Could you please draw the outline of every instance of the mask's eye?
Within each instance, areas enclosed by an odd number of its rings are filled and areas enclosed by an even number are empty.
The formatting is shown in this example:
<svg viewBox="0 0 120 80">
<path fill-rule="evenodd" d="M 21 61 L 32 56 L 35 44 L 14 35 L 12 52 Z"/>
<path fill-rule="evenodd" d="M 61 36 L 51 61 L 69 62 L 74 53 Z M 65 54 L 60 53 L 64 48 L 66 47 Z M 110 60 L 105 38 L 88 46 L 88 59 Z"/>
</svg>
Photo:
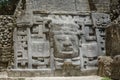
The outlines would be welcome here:
<svg viewBox="0 0 120 80">
<path fill-rule="evenodd" d="M 65 41 L 65 39 L 63 38 L 57 38 L 58 41 Z"/>
<path fill-rule="evenodd" d="M 57 39 L 58 41 L 62 41 L 62 39 Z"/>
<path fill-rule="evenodd" d="M 71 39 L 72 42 L 75 42 L 75 39 Z"/>
</svg>

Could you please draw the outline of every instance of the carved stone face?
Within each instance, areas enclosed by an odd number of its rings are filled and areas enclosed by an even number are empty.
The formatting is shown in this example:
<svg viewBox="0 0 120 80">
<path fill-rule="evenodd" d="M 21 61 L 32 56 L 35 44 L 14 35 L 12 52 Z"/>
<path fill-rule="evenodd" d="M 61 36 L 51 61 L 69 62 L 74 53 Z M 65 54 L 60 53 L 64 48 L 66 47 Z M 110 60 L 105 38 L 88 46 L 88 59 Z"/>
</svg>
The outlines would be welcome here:
<svg viewBox="0 0 120 80">
<path fill-rule="evenodd" d="M 55 35 L 54 38 L 54 46 L 55 52 L 54 53 L 55 57 L 64 58 L 70 58 L 77 57 L 79 55 L 78 51 L 79 53 L 78 44 L 78 39 L 76 35 L 72 35 L 62 34 L 60 35 Z"/>
</svg>

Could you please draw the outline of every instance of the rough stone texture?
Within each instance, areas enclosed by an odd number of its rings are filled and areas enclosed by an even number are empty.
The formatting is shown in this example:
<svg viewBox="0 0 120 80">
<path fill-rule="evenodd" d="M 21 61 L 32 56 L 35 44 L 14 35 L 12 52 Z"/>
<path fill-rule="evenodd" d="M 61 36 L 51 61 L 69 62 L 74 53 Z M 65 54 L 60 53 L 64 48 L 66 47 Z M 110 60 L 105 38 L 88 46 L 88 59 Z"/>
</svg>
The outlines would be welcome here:
<svg viewBox="0 0 120 80">
<path fill-rule="evenodd" d="M 14 30 L 14 54 L 15 58 L 14 69 L 24 69 L 22 70 L 31 69 L 50 69 L 54 71 L 59 69 L 63 69 L 63 73 L 69 75 L 73 74 L 72 70 L 78 70 L 78 73 L 79 72 L 83 70 L 92 70 L 97 68 L 97 59 L 99 55 L 104 55 L 105 53 L 105 29 L 106 25 L 110 22 L 109 15 L 110 14 L 93 12 L 92 14 L 88 13 L 89 11 L 89 4 L 87 0 L 71 0 L 67 1 L 63 0 L 58 1 L 54 0 L 33 0 L 26 0 L 26 9 L 22 9 L 21 2 L 18 8 L 18 16 L 20 16 L 16 19 L 17 25 L 17 26 Z M 21 14 L 23 10 L 24 14 Z M 83 13 L 78 13 L 78 12 L 82 12 Z M 62 4 L 60 5 L 57 4 Z M 16 13 L 17 15 L 17 10 Z"/>
<path fill-rule="evenodd" d="M 39 69 L 43 66 L 42 65 L 46 64 L 47 67 L 44 66 L 43 68 L 51 68 L 51 69 L 55 67 L 55 69 L 61 69 L 64 64 L 71 64 L 76 67 L 73 68 L 78 68 L 79 70 L 81 66 L 82 69 L 93 69 L 97 68 L 97 56 L 106 54 L 105 53 L 104 45 L 104 28 L 109 22 L 109 15 L 107 14 L 101 14 L 95 13 L 97 14 L 92 14 L 92 18 L 90 18 L 90 15 L 84 15 L 84 17 L 81 16 L 83 15 L 75 16 L 76 15 L 73 16 L 68 14 L 68 16 L 64 15 L 56 15 L 38 16 L 34 14 L 32 19 L 34 20 L 33 25 L 26 25 L 20 26 L 18 23 L 18 27 L 15 29 L 14 34 L 15 35 L 14 38 L 15 43 L 14 43 L 16 47 L 14 48 L 15 52 L 15 57 L 16 57 L 15 62 L 15 66 L 16 70 L 17 68 L 26 69 L 24 68 L 32 69 L 34 66 L 35 64 L 36 68 L 34 69 Z M 41 43 L 45 43 L 46 46 L 43 49 L 43 46 L 44 44 Z M 98 17 L 100 17 L 101 19 L 98 23 Z M 97 45 L 97 43 L 102 43 L 101 45 Z M 47 60 L 53 60 L 51 63 Z M 43 55 L 47 54 L 48 56 L 46 57 Z M 94 20 L 94 24 L 93 25 L 92 20 Z M 48 46 L 50 48 L 50 52 L 48 49 Z M 102 31 L 98 29 L 102 29 L 103 31 Z M 47 52 L 44 52 L 48 50 L 48 54 Z M 104 18 L 103 20 L 102 18 L 103 16 Z M 99 51 L 97 51 L 98 49 L 99 47 Z M 32 48 L 32 51 L 28 51 L 31 50 Z M 93 28 L 96 27 L 96 29 Z M 30 45 L 28 44 L 31 43 Z M 36 62 L 33 61 L 35 60 Z M 95 33 L 96 31 L 96 35 Z M 96 37 L 97 35 L 97 39 Z M 39 56 L 38 54 L 39 52 Z M 51 52 L 51 56 L 50 54 Z M 43 59 L 44 57 L 44 61 Z M 81 58 L 81 62 L 80 60 Z"/>
<path fill-rule="evenodd" d="M 14 65 L 13 69 L 20 70 L 18 69 L 23 70 L 23 71 L 19 72 L 20 71 L 13 73 L 7 73 L 13 76 L 32 76 L 30 75 L 44 76 L 46 76 L 42 74 L 45 74 L 43 70 L 50 69 L 52 73 L 56 73 L 54 75 L 58 74 L 56 70 L 61 70 L 59 74 L 63 73 L 62 77 L 63 76 L 68 76 L 77 75 L 81 73 L 82 75 L 82 71 L 86 70 L 87 71 L 96 69 L 98 64 L 97 65 L 97 60 L 98 56 L 106 55 L 105 54 L 106 51 L 105 46 L 105 29 L 109 22 L 110 24 L 110 19 L 109 14 L 103 12 L 109 12 L 109 6 L 110 0 L 94 0 L 92 1 L 94 5 L 96 8 L 97 12 L 90 12 L 90 5 L 89 7 L 90 2 L 87 0 L 20 0 L 19 4 L 18 5 L 14 14 L 16 21 L 17 26 L 14 30 L 13 34 L 11 32 L 13 29 L 8 29 L 8 31 L 6 31 L 8 27 L 8 23 L 6 19 L 2 18 L 3 19 L 3 23 L 7 23 L 7 27 L 6 28 L 6 24 L 1 27 L 1 40 L 1 47 L 3 48 L 0 48 L 1 52 L 1 63 L 2 61 L 1 67 L 7 68 L 11 64 L 13 56 L 12 51 L 12 39 L 14 42 Z M 99 70 L 99 74 L 103 76 L 109 76 L 111 75 L 110 70 L 112 59 L 109 57 L 101 57 L 99 60 Z M 28 69 L 30 70 L 34 69 L 33 72 L 24 72 L 24 70 Z M 34 70 L 41 70 L 40 72 L 36 72 L 36 74 L 34 74 Z M 115 55 L 119 53 L 119 49 L 118 52 L 113 53 L 115 54 Z M 117 42 L 119 38 L 119 35 L 116 40 Z M 51 75 L 48 70 L 47 74 Z M 6 38 L 10 38 L 10 40 L 6 40 Z M 117 43 L 111 44 L 111 43 L 108 45 L 113 45 Z M 108 54 L 114 54 L 109 52 L 108 52 Z M 5 46 L 10 46 L 9 48 Z M 116 32 L 115 35 L 117 34 Z"/>
<path fill-rule="evenodd" d="M 111 56 L 112 58 L 112 60 L 107 61 L 106 57 L 105 59 L 107 62 L 107 63 L 99 65 L 99 67 L 99 69 L 102 69 L 100 67 L 103 66 L 107 65 L 110 61 L 111 62 L 108 66 L 108 68 L 110 75 L 106 75 L 104 76 L 108 76 L 112 78 L 113 79 L 120 79 L 120 45 L 119 47 L 120 43 L 120 39 L 119 41 L 120 37 L 120 24 L 119 20 L 120 22 L 120 17 L 119 17 L 111 23 L 106 30 L 106 54 L 107 56 Z M 108 70 L 103 70 L 99 70 L 99 73 L 102 73 L 100 72 L 103 71 L 103 72 L 106 71 Z M 100 76 L 101 75 L 103 74 L 100 74 Z"/>
<path fill-rule="evenodd" d="M 111 75 L 111 64 L 113 63 L 113 59 L 111 57 L 105 56 L 99 56 L 98 61 L 98 75 L 101 76 L 106 77 L 104 76 L 110 77 Z"/>
<path fill-rule="evenodd" d="M 30 0 L 29 2 L 33 3 L 32 4 L 32 9 L 34 10 L 38 9 L 37 10 L 48 12 L 49 10 L 50 12 L 55 11 L 69 11 L 71 12 L 76 11 L 74 12 L 78 11 L 81 12 L 86 11 L 86 12 L 90 11 L 89 8 L 88 0 L 83 0 L 85 1 L 81 0 L 38 0 L 40 1 L 36 0 Z"/>
<path fill-rule="evenodd" d="M 13 33 L 14 21 L 12 17 L 8 16 L 0 16 L 0 69 L 5 69 L 9 67 L 10 69 L 10 67 L 13 62 L 13 55 L 14 57 L 13 52 L 13 41 L 12 36 L 13 38 Z"/>
<path fill-rule="evenodd" d="M 19 1 L 20 0 L 11 0 L 13 1 L 9 0 L 0 0 L 0 15 L 13 15 L 15 11 L 17 5 Z"/>
<path fill-rule="evenodd" d="M 115 55 L 119 55 L 120 53 L 120 48 L 119 50 L 120 44 L 120 22 L 119 24 L 120 18 L 115 19 L 117 20 L 113 20 L 115 21 L 111 23 L 106 30 L 106 54 L 107 56 L 111 56 L 114 57 Z"/>
<path fill-rule="evenodd" d="M 26 0 L 19 0 L 18 4 L 15 10 L 14 15 L 13 15 L 15 19 L 22 17 L 22 15 L 23 15 L 25 11 L 24 11 L 26 8 L 25 4 L 26 6 Z"/>
<path fill-rule="evenodd" d="M 10 77 L 41 77 L 39 76 L 44 77 L 61 77 L 66 76 L 64 77 L 70 76 L 68 77 L 73 76 L 77 76 L 75 77 L 81 76 L 85 76 L 96 75 L 97 73 L 97 68 L 96 70 L 92 70 L 78 71 L 74 69 L 70 71 L 72 71 L 72 72 L 68 74 L 69 73 L 65 73 L 65 71 L 61 70 L 57 70 L 53 71 L 50 69 L 46 69 L 42 70 L 44 69 L 40 70 L 34 70 L 36 69 L 29 70 L 31 69 L 22 70 L 18 69 L 20 70 L 16 69 L 18 70 L 13 70 L 7 71 L 7 76 Z"/>
<path fill-rule="evenodd" d="M 116 19 L 117 19 L 120 14 L 120 0 L 111 0 L 110 9 L 111 14 L 109 15 L 111 15 L 111 19 L 112 21 Z"/>
<path fill-rule="evenodd" d="M 98 59 L 98 75 L 104 77 L 109 77 L 113 79 L 114 80 L 119 80 L 120 78 L 120 55 L 115 55 L 117 56 L 113 57 L 113 60 L 111 57 L 105 56 L 100 56 Z"/>
<path fill-rule="evenodd" d="M 47 70 L 37 70 L 33 69 L 35 70 L 15 70 L 7 71 L 7 76 L 10 77 L 41 77 L 39 76 L 46 77 L 52 77 L 54 74 L 53 75 L 52 70 L 48 69 L 49 70 L 45 69 Z"/>
<path fill-rule="evenodd" d="M 113 60 L 112 64 L 111 65 L 111 78 L 116 79 L 120 79 L 120 55 L 118 55 L 114 57 Z"/>
<path fill-rule="evenodd" d="M 105 1 L 101 0 L 89 0 L 91 10 L 93 11 L 102 12 L 110 12 L 110 0 L 103 0 Z"/>
<path fill-rule="evenodd" d="M 8 78 L 0 78 L 0 80 L 101 80 L 102 78 L 103 77 L 95 76 L 82 76 L 80 77 L 29 77 L 17 78 L 19 77 L 13 78 L 14 77 Z"/>
</svg>

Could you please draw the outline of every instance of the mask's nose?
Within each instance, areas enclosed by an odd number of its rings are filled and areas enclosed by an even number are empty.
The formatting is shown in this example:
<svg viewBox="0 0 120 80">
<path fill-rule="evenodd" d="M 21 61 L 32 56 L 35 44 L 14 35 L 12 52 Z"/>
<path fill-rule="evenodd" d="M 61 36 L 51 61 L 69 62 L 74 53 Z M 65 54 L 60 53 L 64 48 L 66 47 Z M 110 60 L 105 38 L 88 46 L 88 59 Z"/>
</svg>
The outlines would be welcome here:
<svg viewBox="0 0 120 80">
<path fill-rule="evenodd" d="M 63 47 L 67 47 L 71 46 L 71 42 L 69 38 L 70 37 L 66 37 L 65 41 L 63 45 L 65 46 Z"/>
<path fill-rule="evenodd" d="M 63 45 L 64 47 L 68 47 L 71 46 L 70 40 L 69 42 L 66 41 Z"/>
<path fill-rule="evenodd" d="M 65 49 L 62 50 L 67 51 L 71 51 L 72 49 L 72 45 L 70 40 L 66 40 L 63 44 L 63 48 Z"/>
</svg>

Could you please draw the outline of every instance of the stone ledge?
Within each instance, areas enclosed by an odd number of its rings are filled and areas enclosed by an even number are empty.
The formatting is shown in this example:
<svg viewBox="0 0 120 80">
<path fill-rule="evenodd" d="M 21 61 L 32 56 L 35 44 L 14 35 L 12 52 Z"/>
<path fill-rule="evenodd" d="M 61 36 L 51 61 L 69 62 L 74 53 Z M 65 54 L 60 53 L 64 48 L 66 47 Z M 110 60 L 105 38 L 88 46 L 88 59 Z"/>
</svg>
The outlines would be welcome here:
<svg viewBox="0 0 120 80">
<path fill-rule="evenodd" d="M 103 78 L 98 76 L 93 75 L 95 76 L 88 76 L 74 77 L 36 77 L 24 78 L 26 77 L 20 78 L 16 77 L 16 78 L 11 77 L 9 78 L 0 78 L 0 80 L 101 80 Z"/>
<path fill-rule="evenodd" d="M 56 70 L 54 71 L 50 69 L 45 69 L 47 70 L 24 70 L 26 71 L 22 70 L 11 70 L 6 72 L 6 76 L 11 77 L 50 77 L 57 76 L 55 77 L 59 76 L 63 77 L 61 76 L 85 76 L 96 75 L 97 73 L 97 69 L 91 70 L 80 71 L 76 70 L 73 70 L 69 73 L 71 74 L 66 74 L 62 72 L 64 71 L 60 70 Z"/>
</svg>

